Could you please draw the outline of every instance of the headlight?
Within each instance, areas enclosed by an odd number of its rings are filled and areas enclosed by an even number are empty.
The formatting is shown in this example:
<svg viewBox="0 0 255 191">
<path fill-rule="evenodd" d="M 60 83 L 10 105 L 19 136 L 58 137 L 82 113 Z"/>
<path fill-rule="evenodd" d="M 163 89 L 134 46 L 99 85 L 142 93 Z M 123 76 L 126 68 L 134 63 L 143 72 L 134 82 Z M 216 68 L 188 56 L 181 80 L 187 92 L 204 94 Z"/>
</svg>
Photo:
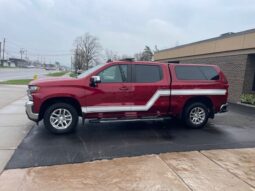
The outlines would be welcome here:
<svg viewBox="0 0 255 191">
<path fill-rule="evenodd" d="M 39 87 L 35 85 L 32 85 L 28 86 L 27 94 L 30 101 L 33 101 L 33 98 L 32 93 L 34 93 L 38 91 L 39 89 Z"/>
<path fill-rule="evenodd" d="M 39 90 L 39 87 L 35 85 L 30 85 L 28 90 L 29 90 L 30 93 L 33 93 Z"/>
</svg>

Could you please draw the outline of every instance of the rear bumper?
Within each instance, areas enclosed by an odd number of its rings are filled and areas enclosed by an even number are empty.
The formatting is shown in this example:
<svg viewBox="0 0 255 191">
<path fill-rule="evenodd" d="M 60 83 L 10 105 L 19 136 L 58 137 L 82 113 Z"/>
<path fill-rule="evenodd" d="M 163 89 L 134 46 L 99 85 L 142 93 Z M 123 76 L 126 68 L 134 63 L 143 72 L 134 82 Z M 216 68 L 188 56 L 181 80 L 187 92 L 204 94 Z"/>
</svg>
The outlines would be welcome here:
<svg viewBox="0 0 255 191">
<path fill-rule="evenodd" d="M 223 113 L 228 111 L 227 107 L 228 109 L 228 103 L 226 103 L 222 105 L 221 104 L 220 111 L 218 112 Z"/>
<path fill-rule="evenodd" d="M 34 102 L 32 101 L 28 101 L 25 103 L 26 113 L 27 115 L 30 120 L 37 122 L 39 117 L 39 114 L 37 113 L 33 113 L 33 108 Z"/>
</svg>

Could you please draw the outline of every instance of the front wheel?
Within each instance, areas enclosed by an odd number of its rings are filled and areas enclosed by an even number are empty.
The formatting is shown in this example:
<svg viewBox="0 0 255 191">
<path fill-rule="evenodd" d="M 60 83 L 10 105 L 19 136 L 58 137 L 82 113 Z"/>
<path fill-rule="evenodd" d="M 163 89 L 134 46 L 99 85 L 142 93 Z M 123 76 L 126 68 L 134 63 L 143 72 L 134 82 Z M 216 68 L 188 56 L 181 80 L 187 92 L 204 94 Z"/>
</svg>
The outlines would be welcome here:
<svg viewBox="0 0 255 191">
<path fill-rule="evenodd" d="M 183 117 L 186 125 L 191 128 L 198 129 L 205 127 L 206 123 L 207 123 L 209 116 L 209 109 L 202 103 L 197 102 L 189 105 L 185 108 Z"/>
<path fill-rule="evenodd" d="M 46 129 L 55 134 L 58 134 L 69 133 L 75 130 L 78 120 L 78 115 L 77 111 L 72 105 L 64 103 L 55 103 L 47 108 L 44 114 L 44 124 Z"/>
</svg>

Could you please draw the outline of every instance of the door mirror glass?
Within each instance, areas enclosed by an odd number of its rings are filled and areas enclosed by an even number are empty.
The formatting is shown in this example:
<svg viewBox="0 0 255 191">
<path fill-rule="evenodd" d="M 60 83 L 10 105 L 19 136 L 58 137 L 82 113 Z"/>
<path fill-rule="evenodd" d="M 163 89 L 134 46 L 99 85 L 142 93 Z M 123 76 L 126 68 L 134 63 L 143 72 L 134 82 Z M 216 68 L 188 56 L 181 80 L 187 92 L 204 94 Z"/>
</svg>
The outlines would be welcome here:
<svg viewBox="0 0 255 191">
<path fill-rule="evenodd" d="M 99 83 L 101 83 L 101 79 L 100 76 L 92 76 L 90 79 L 90 86 L 95 87 L 97 87 L 95 86 Z"/>
</svg>

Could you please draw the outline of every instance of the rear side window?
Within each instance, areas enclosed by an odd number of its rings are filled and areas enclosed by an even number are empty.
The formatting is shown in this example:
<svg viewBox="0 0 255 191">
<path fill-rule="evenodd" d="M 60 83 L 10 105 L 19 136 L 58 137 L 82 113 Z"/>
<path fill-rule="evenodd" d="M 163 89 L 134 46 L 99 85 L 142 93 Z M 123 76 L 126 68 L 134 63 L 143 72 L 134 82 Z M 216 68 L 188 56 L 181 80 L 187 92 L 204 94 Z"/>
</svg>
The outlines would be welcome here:
<svg viewBox="0 0 255 191">
<path fill-rule="evenodd" d="M 160 66 L 152 65 L 146 65 L 138 64 L 133 66 L 134 69 L 132 73 L 133 75 L 133 81 L 139 83 L 148 83 L 160 81 L 162 78 L 162 71 Z"/>
<path fill-rule="evenodd" d="M 176 75 L 179 80 L 219 80 L 219 76 L 217 72 L 213 67 L 207 66 L 176 66 L 175 69 Z"/>
</svg>

